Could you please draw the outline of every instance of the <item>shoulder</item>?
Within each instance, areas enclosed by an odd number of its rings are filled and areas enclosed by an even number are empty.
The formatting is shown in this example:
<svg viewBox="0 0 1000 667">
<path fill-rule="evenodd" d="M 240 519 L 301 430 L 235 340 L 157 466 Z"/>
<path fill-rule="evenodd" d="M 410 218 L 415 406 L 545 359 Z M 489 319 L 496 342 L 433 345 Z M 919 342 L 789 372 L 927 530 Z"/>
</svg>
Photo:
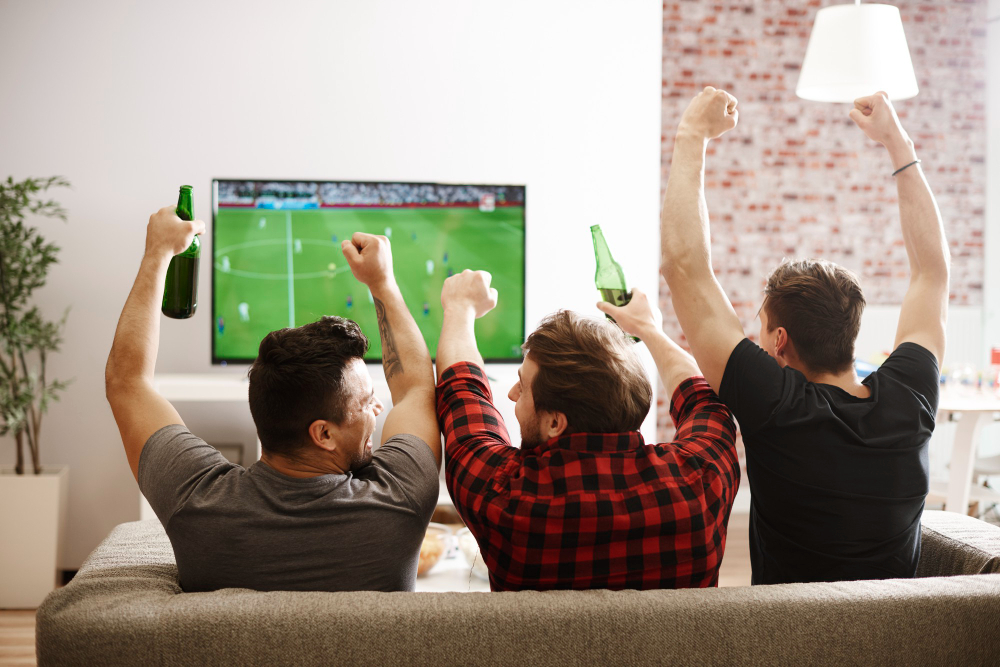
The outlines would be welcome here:
<svg viewBox="0 0 1000 667">
<path fill-rule="evenodd" d="M 439 473 L 438 466 L 430 447 L 423 439 L 411 434 L 398 434 L 389 439 L 374 452 L 371 463 L 368 467 L 374 476 L 390 478 L 403 486 L 411 496 L 416 496 L 423 499 L 431 495 L 437 499 Z"/>
<path fill-rule="evenodd" d="M 173 424 L 162 427 L 155 432 L 147 439 L 140 456 L 139 469 L 152 464 L 161 464 L 178 457 L 183 457 L 195 452 L 203 454 L 219 454 L 217 450 L 202 439 L 194 434 L 183 424 Z"/>
<path fill-rule="evenodd" d="M 873 374 L 874 381 L 879 382 L 880 392 L 884 393 L 885 389 L 893 384 L 905 387 L 910 391 L 921 396 L 929 409 L 936 409 L 940 386 L 940 370 L 936 355 L 923 346 L 913 342 L 905 342 L 900 344 Z M 887 385 L 884 380 L 891 380 Z"/>
</svg>

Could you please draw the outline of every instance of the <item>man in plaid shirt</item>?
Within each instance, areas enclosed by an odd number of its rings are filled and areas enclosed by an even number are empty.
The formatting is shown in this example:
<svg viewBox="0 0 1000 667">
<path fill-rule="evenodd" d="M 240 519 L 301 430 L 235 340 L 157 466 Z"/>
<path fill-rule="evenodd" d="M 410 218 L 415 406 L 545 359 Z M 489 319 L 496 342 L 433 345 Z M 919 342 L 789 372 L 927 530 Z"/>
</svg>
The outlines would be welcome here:
<svg viewBox="0 0 1000 667">
<path fill-rule="evenodd" d="M 518 382 L 509 392 L 522 435 L 522 448 L 513 447 L 500 414 L 496 409 L 475 340 L 474 321 L 495 307 L 497 294 L 486 271 L 467 271 L 447 279 L 442 294 L 444 321 L 438 349 L 437 413 L 445 439 L 447 485 L 458 511 L 478 541 L 494 591 L 530 589 L 648 589 L 716 586 L 725 545 L 727 523 L 739 480 L 733 417 L 702 377 L 692 358 L 665 336 L 645 295 L 636 289 L 628 306 L 598 305 L 621 326 L 563 311 L 550 315 L 527 340 Z M 678 430 L 674 442 L 647 446 L 638 430 L 650 407 L 652 390 L 637 355 L 621 330 L 640 337 L 654 357 L 662 381 L 671 395 L 671 416 Z"/>
</svg>

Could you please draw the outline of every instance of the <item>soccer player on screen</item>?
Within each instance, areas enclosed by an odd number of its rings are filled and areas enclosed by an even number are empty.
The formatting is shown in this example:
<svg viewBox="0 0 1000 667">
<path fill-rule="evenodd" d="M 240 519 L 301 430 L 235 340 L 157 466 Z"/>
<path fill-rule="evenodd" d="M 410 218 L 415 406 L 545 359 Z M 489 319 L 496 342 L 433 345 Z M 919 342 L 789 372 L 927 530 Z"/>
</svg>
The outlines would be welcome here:
<svg viewBox="0 0 1000 667">
<path fill-rule="evenodd" d="M 497 295 L 488 272 L 467 270 L 447 279 L 442 290 L 443 325 L 437 352 L 437 411 L 446 442 L 446 481 L 456 507 L 480 545 L 493 590 L 624 588 L 641 589 L 716 586 L 725 545 L 727 523 L 739 480 L 734 421 L 699 372 L 692 358 L 664 335 L 656 314 L 641 290 L 634 290 L 630 304 L 621 308 L 599 304 L 623 329 L 602 318 L 588 318 L 563 310 L 546 317 L 524 344 L 525 358 L 519 370 L 519 380 L 509 392 L 523 440 L 520 448 L 513 447 L 492 395 L 475 338 L 474 321 L 496 307 Z M 671 415 L 678 430 L 673 442 L 647 446 L 638 430 L 650 407 L 652 388 L 632 343 L 621 330 L 640 336 L 654 357 L 661 378 L 671 397 Z"/>
<path fill-rule="evenodd" d="M 221 453 L 190 432 L 172 405 L 154 390 L 153 377 L 159 334 L 159 310 L 168 262 L 206 228 L 201 220 L 181 221 L 170 205 L 149 218 L 145 256 L 121 316 L 106 369 L 106 394 L 120 430 L 128 461 L 140 488 L 164 526 L 175 553 L 180 585 L 186 592 L 230 588 L 333 591 L 354 590 L 400 591 L 414 589 L 420 545 L 439 494 L 440 438 L 434 411 L 434 380 L 429 352 L 395 282 L 388 239 L 358 232 L 341 248 L 354 276 L 374 294 L 386 378 L 394 404 L 383 424 L 381 447 L 372 447 L 377 417 L 383 410 L 363 359 L 369 342 L 353 320 L 329 316 L 304 326 L 273 331 L 264 338 L 249 373 L 249 403 L 262 449 L 261 460 L 245 469 L 226 460 Z"/>
<path fill-rule="evenodd" d="M 887 148 L 886 175 L 892 174 L 897 186 L 903 239 L 910 262 L 910 284 L 902 304 L 893 353 L 878 370 L 860 382 L 854 368 L 854 346 L 865 301 L 855 274 L 831 262 L 813 259 L 782 263 L 768 278 L 761 310 L 760 346 L 746 338 L 739 319 L 712 271 L 708 213 L 704 190 L 704 162 L 708 142 L 737 126 L 737 100 L 726 92 L 708 87 L 691 101 L 678 127 L 662 215 L 662 273 L 668 284 L 676 314 L 706 379 L 737 418 L 746 444 L 748 476 L 752 492 L 750 536 L 753 584 L 913 577 L 920 552 L 920 521 L 928 486 L 927 444 L 935 423 L 940 362 L 944 354 L 950 260 L 941 218 L 910 141 L 884 92 L 858 99 L 849 115 L 867 137 Z"/>
</svg>

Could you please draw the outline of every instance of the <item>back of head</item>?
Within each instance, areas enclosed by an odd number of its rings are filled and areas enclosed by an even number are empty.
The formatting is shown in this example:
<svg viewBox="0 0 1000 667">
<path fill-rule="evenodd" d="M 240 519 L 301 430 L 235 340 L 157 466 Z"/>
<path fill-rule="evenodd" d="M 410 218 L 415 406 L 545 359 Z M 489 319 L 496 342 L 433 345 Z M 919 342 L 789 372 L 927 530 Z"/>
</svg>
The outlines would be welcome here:
<svg viewBox="0 0 1000 667">
<path fill-rule="evenodd" d="M 567 418 L 568 432 L 612 433 L 638 430 L 649 410 L 652 398 L 652 388 L 632 343 L 616 325 L 604 319 L 585 318 L 571 311 L 562 310 L 546 317 L 527 339 L 523 347 L 539 368 L 531 386 L 535 411 L 561 411 Z"/>
<path fill-rule="evenodd" d="M 341 317 L 325 316 L 318 321 L 296 328 L 287 328 L 271 332 L 262 340 L 257 357 L 249 371 L 249 401 L 251 410 L 263 451 L 292 457 L 308 440 L 308 426 L 317 419 L 325 419 L 338 423 L 342 422 L 350 395 L 343 383 L 345 369 L 354 359 L 362 359 L 368 348 L 368 340 L 355 322 Z"/>
<path fill-rule="evenodd" d="M 785 261 L 772 272 L 767 282 L 763 307 L 767 315 L 769 332 L 784 326 L 800 360 L 813 372 L 841 373 L 849 369 L 853 363 L 855 342 L 859 329 L 865 301 L 858 279 L 852 272 L 832 262 L 820 260 Z"/>
</svg>

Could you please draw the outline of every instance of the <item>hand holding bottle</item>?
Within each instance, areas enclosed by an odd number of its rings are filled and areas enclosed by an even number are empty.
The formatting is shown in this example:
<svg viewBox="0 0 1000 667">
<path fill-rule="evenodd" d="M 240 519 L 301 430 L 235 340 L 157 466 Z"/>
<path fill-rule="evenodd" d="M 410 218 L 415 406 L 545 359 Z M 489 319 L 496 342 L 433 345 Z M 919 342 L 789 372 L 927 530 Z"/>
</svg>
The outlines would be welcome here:
<svg viewBox="0 0 1000 667">
<path fill-rule="evenodd" d="M 202 234 L 207 230 L 204 222 L 200 220 L 182 220 L 175 212 L 175 206 L 166 206 L 150 216 L 147 228 L 145 252 L 148 256 L 170 258 L 185 251 L 192 243 L 196 235 Z"/>
<path fill-rule="evenodd" d="M 616 306 L 604 301 L 598 302 L 597 308 L 612 318 L 625 333 L 643 339 L 648 339 L 652 333 L 662 333 L 662 315 L 658 309 L 651 304 L 646 294 L 635 287 L 631 293 L 631 299 L 626 306 Z"/>
</svg>

